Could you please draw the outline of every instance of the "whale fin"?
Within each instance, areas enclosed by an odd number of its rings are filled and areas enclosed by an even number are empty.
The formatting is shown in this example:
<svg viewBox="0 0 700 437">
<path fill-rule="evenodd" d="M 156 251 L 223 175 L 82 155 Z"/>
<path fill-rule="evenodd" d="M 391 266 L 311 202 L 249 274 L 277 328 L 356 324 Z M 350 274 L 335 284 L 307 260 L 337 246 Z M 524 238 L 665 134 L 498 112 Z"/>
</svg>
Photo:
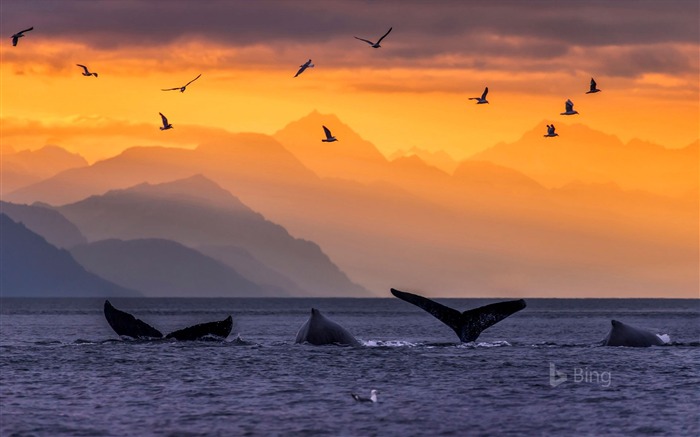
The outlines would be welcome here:
<svg viewBox="0 0 700 437">
<path fill-rule="evenodd" d="M 211 322 L 199 324 L 172 332 L 167 335 L 166 338 L 173 338 L 179 340 L 187 340 L 191 341 L 200 339 L 207 336 L 214 336 L 224 338 L 228 337 L 232 329 L 232 318 L 229 314 L 227 318 L 221 321 Z"/>
<path fill-rule="evenodd" d="M 419 295 L 400 291 L 392 288 L 391 293 L 398 298 L 415 305 L 423 309 L 454 330 L 462 342 L 476 341 L 481 332 L 516 312 L 526 307 L 526 303 L 522 299 L 491 304 L 460 313 L 456 310 Z"/>
<path fill-rule="evenodd" d="M 117 309 L 106 299 L 104 306 L 104 314 L 109 324 L 116 333 L 121 336 L 126 336 L 134 338 L 162 338 L 163 336 L 161 332 L 144 322 L 130 314 Z"/>
</svg>

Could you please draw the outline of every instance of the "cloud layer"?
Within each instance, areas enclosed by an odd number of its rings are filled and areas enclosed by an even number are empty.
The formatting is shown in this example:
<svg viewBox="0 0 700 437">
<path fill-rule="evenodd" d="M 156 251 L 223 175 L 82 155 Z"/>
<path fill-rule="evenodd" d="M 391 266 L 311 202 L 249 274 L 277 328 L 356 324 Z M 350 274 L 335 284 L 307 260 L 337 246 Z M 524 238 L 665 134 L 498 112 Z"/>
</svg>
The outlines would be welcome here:
<svg viewBox="0 0 700 437">
<path fill-rule="evenodd" d="M 175 0 L 166 2 L 120 1 L 28 1 L 3 3 L 2 25 L 5 34 L 30 25 L 36 26 L 31 38 L 67 41 L 106 51 L 126 49 L 145 54 L 156 48 L 170 52 L 194 42 L 225 53 L 218 61 L 264 63 L 285 62 L 307 56 L 320 56 L 325 66 L 346 67 L 358 62 L 424 67 L 426 63 L 445 68 L 479 67 L 488 69 L 513 68 L 519 64 L 525 69 L 596 69 L 597 73 L 613 76 L 640 76 L 646 73 L 670 72 L 677 74 L 698 72 L 698 17 L 700 7 L 693 1 L 607 1 L 577 2 L 541 1 L 451 1 L 435 2 L 413 1 L 322 1 L 289 2 L 268 0 L 245 2 Z M 372 40 L 382 35 L 392 25 L 395 31 L 386 39 L 381 55 L 351 37 L 358 36 Z"/>
</svg>

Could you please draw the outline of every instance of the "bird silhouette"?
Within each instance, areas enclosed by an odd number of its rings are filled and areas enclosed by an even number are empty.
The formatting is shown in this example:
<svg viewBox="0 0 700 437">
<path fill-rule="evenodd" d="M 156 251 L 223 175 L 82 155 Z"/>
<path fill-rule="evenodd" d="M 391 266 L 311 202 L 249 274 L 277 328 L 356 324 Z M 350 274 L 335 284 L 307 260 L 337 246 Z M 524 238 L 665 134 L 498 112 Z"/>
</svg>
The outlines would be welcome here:
<svg viewBox="0 0 700 437">
<path fill-rule="evenodd" d="M 294 77 L 296 77 L 300 75 L 302 73 L 308 68 L 313 68 L 315 65 L 310 62 L 312 62 L 310 58 L 308 61 L 301 65 L 300 66 L 299 70 L 297 72 Z"/>
<path fill-rule="evenodd" d="M 82 68 L 83 70 L 83 71 L 82 75 L 85 76 L 89 77 L 90 76 L 98 77 L 98 73 L 94 72 L 90 72 L 86 66 L 81 64 L 75 64 L 78 66 Z"/>
<path fill-rule="evenodd" d="M 562 115 L 574 115 L 579 113 L 573 109 L 574 104 L 569 98 L 565 103 L 565 112 L 559 114 Z"/>
<path fill-rule="evenodd" d="M 162 91 L 166 91 L 177 90 L 184 93 L 187 87 L 188 86 L 195 81 L 200 77 L 201 77 L 201 75 L 200 73 L 197 77 L 190 81 L 186 84 L 180 87 L 176 87 L 167 89 L 162 89 Z"/>
<path fill-rule="evenodd" d="M 326 126 L 322 126 L 325 134 L 326 138 L 321 140 L 323 142 L 331 142 L 338 141 L 331 133 L 331 132 Z"/>
<path fill-rule="evenodd" d="M 598 89 L 597 90 L 597 85 L 595 80 L 593 79 L 595 78 L 591 78 L 590 85 L 590 89 L 585 93 L 587 94 L 600 92 L 602 90 Z"/>
<path fill-rule="evenodd" d="M 470 97 L 469 100 L 477 100 L 476 104 L 482 104 L 486 103 L 486 104 L 490 103 L 486 100 L 486 97 L 489 91 L 488 87 L 485 87 L 485 89 L 481 96 L 482 97 Z"/>
<path fill-rule="evenodd" d="M 351 393 L 351 395 L 355 401 L 360 402 L 367 402 L 376 403 L 377 401 L 377 397 L 378 391 L 373 389 L 370 393 L 370 397 L 369 398 L 365 397 L 363 397 L 354 393 Z"/>
<path fill-rule="evenodd" d="M 160 130 L 165 130 L 172 129 L 173 127 L 173 125 L 169 123 L 166 117 L 161 113 L 159 113 L 161 117 L 163 125 L 164 126 L 160 127 Z"/>
<path fill-rule="evenodd" d="M 29 28 L 16 33 L 11 36 L 12 41 L 12 45 L 15 46 L 17 45 L 19 38 L 24 37 L 24 33 L 27 32 L 31 31 L 35 28 L 31 27 Z"/>
<path fill-rule="evenodd" d="M 367 43 L 373 48 L 381 48 L 380 44 L 383 39 L 392 31 L 393 27 L 390 27 L 390 28 L 376 43 L 365 39 L 354 36 L 356 37 L 353 38 L 363 41 Z"/>
</svg>

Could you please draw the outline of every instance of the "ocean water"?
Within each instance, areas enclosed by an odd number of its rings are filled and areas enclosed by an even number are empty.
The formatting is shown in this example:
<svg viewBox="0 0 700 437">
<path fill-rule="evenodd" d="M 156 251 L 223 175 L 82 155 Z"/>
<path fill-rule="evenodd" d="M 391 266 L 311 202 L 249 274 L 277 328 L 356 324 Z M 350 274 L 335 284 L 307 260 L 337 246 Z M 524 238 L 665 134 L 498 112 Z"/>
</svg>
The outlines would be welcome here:
<svg viewBox="0 0 700 437">
<path fill-rule="evenodd" d="M 109 327 L 102 313 L 102 299 L 4 299 L 0 301 L 0 436 L 162 436 L 325 435 L 329 436 L 538 435 L 700 435 L 700 300 L 578 300 L 528 299 L 528 307 L 485 331 L 475 344 L 459 344 L 455 334 L 433 317 L 408 303 L 392 299 L 114 299 L 111 303 L 165 332 L 233 314 L 234 330 L 225 342 L 122 341 Z M 313 306 L 354 334 L 364 347 L 294 345 L 295 332 L 306 320 Z M 613 318 L 640 327 L 655 329 L 670 336 L 669 345 L 647 348 L 600 347 Z M 484 299 L 444 299 L 444 304 L 463 310 L 492 302 Z M 378 403 L 356 403 L 349 395 L 353 392 L 368 396 L 371 389 L 379 390 Z"/>
</svg>

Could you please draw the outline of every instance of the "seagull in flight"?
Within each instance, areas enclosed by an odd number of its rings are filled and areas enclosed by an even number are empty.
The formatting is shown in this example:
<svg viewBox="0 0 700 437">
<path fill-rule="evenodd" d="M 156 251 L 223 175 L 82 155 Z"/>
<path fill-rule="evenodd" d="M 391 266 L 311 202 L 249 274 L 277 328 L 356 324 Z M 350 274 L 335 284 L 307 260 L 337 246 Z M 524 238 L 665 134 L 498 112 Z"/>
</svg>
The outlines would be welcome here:
<svg viewBox="0 0 700 437">
<path fill-rule="evenodd" d="M 308 68 L 313 68 L 315 65 L 311 63 L 312 61 L 310 58 L 308 61 L 301 65 L 300 66 L 299 70 L 297 72 L 294 77 L 296 77 L 300 75 L 302 73 Z"/>
<path fill-rule="evenodd" d="M 485 89 L 481 97 L 472 97 L 468 99 L 471 100 L 477 100 L 476 104 L 482 104 L 486 103 L 486 104 L 490 103 L 486 100 L 486 97 L 488 93 L 488 87 L 485 87 Z"/>
<path fill-rule="evenodd" d="M 370 394 L 370 398 L 363 397 L 354 393 L 351 393 L 351 396 L 358 402 L 367 402 L 376 403 L 377 401 L 377 397 L 378 391 L 373 389 Z"/>
<path fill-rule="evenodd" d="M 87 77 L 91 76 L 98 77 L 98 73 L 94 72 L 90 72 L 86 66 L 81 64 L 75 64 L 80 67 L 84 70 L 82 74 L 83 76 L 87 76 Z"/>
<path fill-rule="evenodd" d="M 179 90 L 183 94 L 186 89 L 186 87 L 190 85 L 190 84 L 198 79 L 201 75 L 200 73 L 198 76 L 183 86 L 166 89 L 162 89 L 162 91 L 164 91 Z"/>
<path fill-rule="evenodd" d="M 571 115 L 578 114 L 578 112 L 574 110 L 573 109 L 574 104 L 569 98 L 565 103 L 565 112 L 559 114 L 562 115 Z"/>
<path fill-rule="evenodd" d="M 331 132 L 326 126 L 322 126 L 325 133 L 326 138 L 321 140 L 323 142 L 332 142 L 339 141 L 333 136 L 332 136 Z"/>
<path fill-rule="evenodd" d="M 166 117 L 161 113 L 159 113 L 161 117 L 163 125 L 160 129 L 161 131 L 171 129 L 173 128 L 173 125 L 169 123 Z"/>
<path fill-rule="evenodd" d="M 585 93 L 587 94 L 600 92 L 601 90 L 596 87 L 597 86 L 596 81 L 592 78 L 591 77 L 590 86 L 590 90 Z"/>
<path fill-rule="evenodd" d="M 556 133 L 555 132 L 555 127 L 552 123 L 552 125 L 547 125 L 547 134 L 543 136 L 546 137 L 555 137 L 559 135 Z"/>
<path fill-rule="evenodd" d="M 11 36 L 13 46 L 16 46 L 18 42 L 19 38 L 26 36 L 24 34 L 24 33 L 30 31 L 31 31 L 35 28 L 31 27 L 30 28 L 23 30 L 12 35 L 12 38 Z"/>
<path fill-rule="evenodd" d="M 373 48 L 377 48 L 381 47 L 380 44 L 383 39 L 392 31 L 393 27 L 390 27 L 390 29 L 375 43 L 371 41 L 357 37 L 356 36 L 353 38 L 363 41 L 367 43 Z"/>
</svg>

